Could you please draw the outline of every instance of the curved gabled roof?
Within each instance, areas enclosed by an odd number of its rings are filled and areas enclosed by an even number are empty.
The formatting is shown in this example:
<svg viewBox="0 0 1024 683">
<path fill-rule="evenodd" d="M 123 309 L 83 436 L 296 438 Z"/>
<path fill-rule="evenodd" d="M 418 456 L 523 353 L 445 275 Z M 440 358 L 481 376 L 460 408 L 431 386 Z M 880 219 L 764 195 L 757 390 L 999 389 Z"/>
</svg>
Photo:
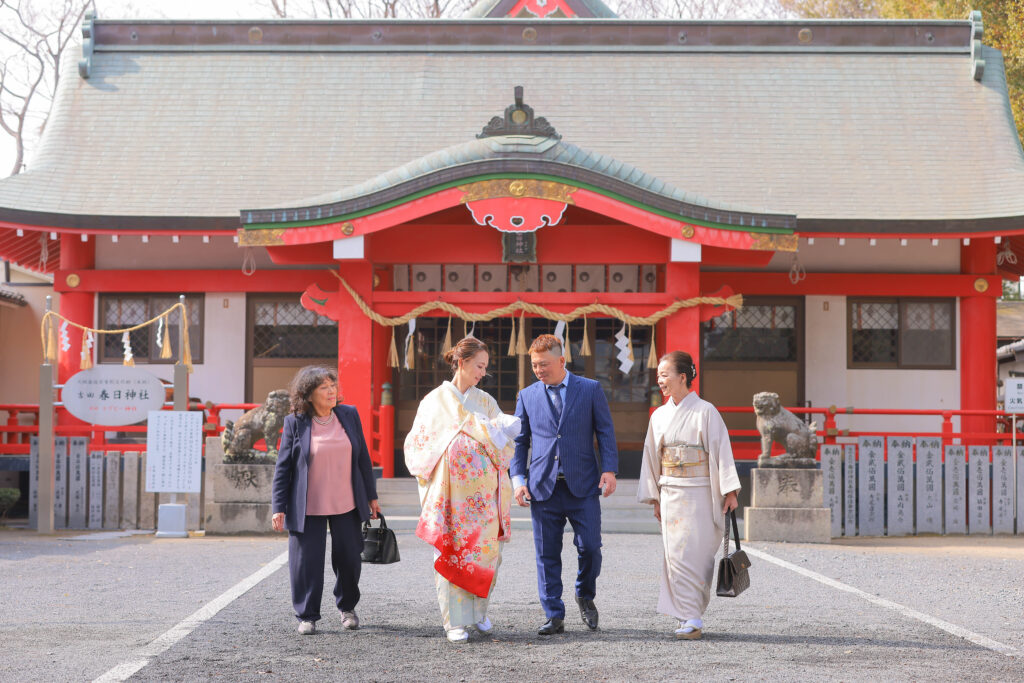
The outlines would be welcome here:
<svg viewBox="0 0 1024 683">
<path fill-rule="evenodd" d="M 704 198 L 677 188 L 631 165 L 550 136 L 531 134 L 498 134 L 459 144 L 431 153 L 390 170 L 362 183 L 283 206 L 241 211 L 242 225 L 305 222 L 333 222 L 430 191 L 497 174 L 508 178 L 523 175 L 548 177 L 615 196 L 680 220 L 725 227 L 796 229 L 796 216 L 758 212 Z"/>
<path fill-rule="evenodd" d="M 463 16 L 467 18 L 502 18 L 509 17 L 512 10 L 519 4 L 521 0 L 478 0 Z M 586 18 L 618 18 L 617 14 L 613 11 L 601 0 L 560 0 L 574 12 L 577 17 Z"/>
</svg>

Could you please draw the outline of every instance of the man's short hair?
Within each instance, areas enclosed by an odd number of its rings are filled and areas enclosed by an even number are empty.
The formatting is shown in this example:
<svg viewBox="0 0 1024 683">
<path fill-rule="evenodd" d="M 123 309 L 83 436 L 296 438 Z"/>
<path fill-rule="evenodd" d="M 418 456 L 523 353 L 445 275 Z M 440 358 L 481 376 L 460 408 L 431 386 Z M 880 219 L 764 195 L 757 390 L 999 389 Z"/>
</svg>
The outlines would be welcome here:
<svg viewBox="0 0 1024 683">
<path fill-rule="evenodd" d="M 559 338 L 551 334 L 542 334 L 535 338 L 529 349 L 529 353 L 540 352 L 554 351 L 558 356 L 562 356 L 562 344 Z"/>
</svg>

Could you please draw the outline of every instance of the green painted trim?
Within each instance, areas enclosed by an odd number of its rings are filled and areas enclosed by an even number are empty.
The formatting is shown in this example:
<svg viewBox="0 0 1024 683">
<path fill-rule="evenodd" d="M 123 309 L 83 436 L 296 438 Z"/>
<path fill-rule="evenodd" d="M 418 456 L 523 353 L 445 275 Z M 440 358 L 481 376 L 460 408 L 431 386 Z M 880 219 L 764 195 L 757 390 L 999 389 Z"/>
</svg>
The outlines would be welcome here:
<svg viewBox="0 0 1024 683">
<path fill-rule="evenodd" d="M 501 179 L 533 179 L 551 181 L 591 191 L 643 210 L 671 219 L 715 229 L 743 232 L 782 234 L 793 234 L 793 230 L 782 228 L 764 228 L 737 226 L 689 218 L 651 207 L 613 192 L 586 183 L 568 182 L 565 178 L 543 174 L 519 173 L 496 173 L 473 176 L 455 181 L 450 181 L 365 210 L 318 220 L 251 224 L 242 227 L 246 230 L 257 230 L 279 228 L 307 227 L 327 224 L 354 219 L 377 213 L 438 192 L 474 182 Z"/>
<path fill-rule="evenodd" d="M 320 306 L 323 306 L 327 304 L 328 298 L 320 299 L 310 296 L 309 299 Z"/>
</svg>

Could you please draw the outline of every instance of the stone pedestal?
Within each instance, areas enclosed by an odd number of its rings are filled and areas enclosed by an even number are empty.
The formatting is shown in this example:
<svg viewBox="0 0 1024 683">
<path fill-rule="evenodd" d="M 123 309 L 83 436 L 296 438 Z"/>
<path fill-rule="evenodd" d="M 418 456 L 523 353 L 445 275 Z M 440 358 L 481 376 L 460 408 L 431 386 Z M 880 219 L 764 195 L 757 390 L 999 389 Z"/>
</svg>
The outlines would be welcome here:
<svg viewBox="0 0 1024 683">
<path fill-rule="evenodd" d="M 829 543 L 831 536 L 831 512 L 824 504 L 822 471 L 817 469 L 758 468 L 751 471 L 752 493 L 751 505 L 744 509 L 745 539 L 749 541 L 779 541 Z"/>
<path fill-rule="evenodd" d="M 187 538 L 186 519 L 186 504 L 168 503 L 159 505 L 158 512 L 158 523 L 156 537 L 163 538 Z"/>
<path fill-rule="evenodd" d="M 256 533 L 271 533 L 271 501 L 274 464 L 224 464 L 223 451 L 219 438 L 209 437 L 206 446 L 206 483 L 207 501 L 205 507 L 205 529 L 207 534 Z"/>
</svg>

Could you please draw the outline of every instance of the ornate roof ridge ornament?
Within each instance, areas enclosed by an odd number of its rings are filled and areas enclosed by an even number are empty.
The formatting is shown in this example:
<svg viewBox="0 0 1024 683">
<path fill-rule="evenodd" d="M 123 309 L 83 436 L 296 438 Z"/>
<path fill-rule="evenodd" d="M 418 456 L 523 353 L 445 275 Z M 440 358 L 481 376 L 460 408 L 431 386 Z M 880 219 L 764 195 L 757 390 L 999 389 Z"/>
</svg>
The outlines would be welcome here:
<svg viewBox="0 0 1024 683">
<path fill-rule="evenodd" d="M 95 9 L 90 9 L 85 12 L 81 29 L 82 33 L 82 51 L 83 57 L 78 63 L 79 74 L 82 79 L 89 79 L 91 75 L 92 59 L 95 46 L 95 23 L 97 16 Z"/>
<path fill-rule="evenodd" d="M 524 135 L 546 137 L 556 139 L 561 139 L 561 135 L 557 133 L 553 126 L 543 117 L 535 117 L 533 108 L 523 103 L 524 86 L 514 86 L 514 103 L 506 108 L 503 117 L 495 116 L 490 121 L 476 137 L 483 138 L 507 135 Z"/>
</svg>

